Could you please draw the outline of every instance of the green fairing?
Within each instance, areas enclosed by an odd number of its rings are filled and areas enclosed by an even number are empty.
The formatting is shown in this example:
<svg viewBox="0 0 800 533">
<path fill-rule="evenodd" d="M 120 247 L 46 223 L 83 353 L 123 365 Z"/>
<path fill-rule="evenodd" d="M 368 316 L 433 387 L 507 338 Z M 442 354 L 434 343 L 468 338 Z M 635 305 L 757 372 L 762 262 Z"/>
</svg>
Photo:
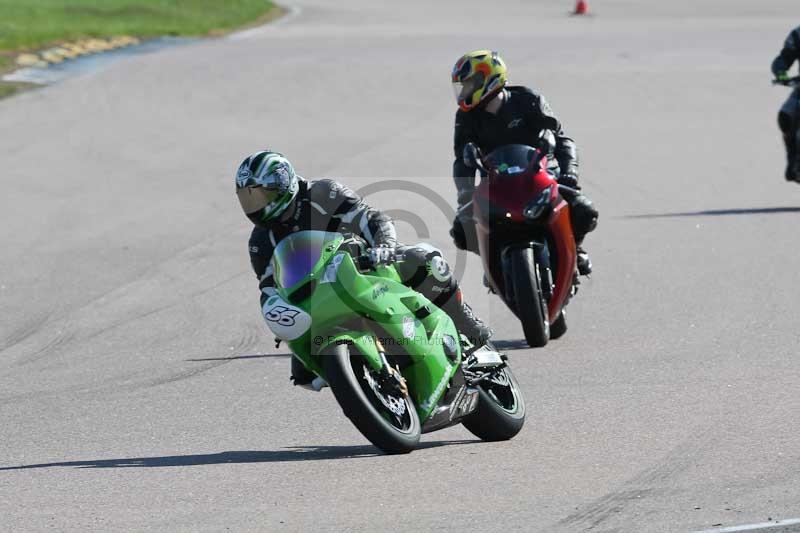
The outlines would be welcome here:
<svg viewBox="0 0 800 533">
<path fill-rule="evenodd" d="M 325 378 L 319 352 L 332 344 L 347 343 L 377 371 L 383 367 L 375 337 L 381 338 L 388 354 L 406 353 L 412 363 L 401 369 L 420 418 L 424 423 L 447 390 L 447 385 L 461 362 L 460 342 L 454 342 L 457 353 L 455 361 L 450 360 L 444 350 L 445 334 L 455 340 L 460 338 L 450 317 L 423 296 L 402 284 L 394 266 L 382 267 L 375 272 L 361 274 L 349 252 L 341 248 L 344 238 L 341 234 L 312 231 L 304 231 L 290 235 L 280 243 L 273 258 L 273 265 L 278 283 L 286 269 L 297 262 L 297 250 L 307 251 L 309 242 L 320 242 L 321 253 L 315 264 L 310 266 L 314 256 L 306 254 L 304 267 L 310 271 L 288 287 L 277 286 L 278 294 L 284 303 L 290 301 L 294 292 L 315 280 L 315 288 L 304 300 L 290 304 L 311 316 L 311 328 L 295 340 L 288 342 L 289 347 L 308 369 Z M 421 312 L 422 319 L 414 319 L 415 313 L 426 306 L 431 313 Z M 268 305 L 272 305 L 276 296 L 268 300 Z"/>
</svg>

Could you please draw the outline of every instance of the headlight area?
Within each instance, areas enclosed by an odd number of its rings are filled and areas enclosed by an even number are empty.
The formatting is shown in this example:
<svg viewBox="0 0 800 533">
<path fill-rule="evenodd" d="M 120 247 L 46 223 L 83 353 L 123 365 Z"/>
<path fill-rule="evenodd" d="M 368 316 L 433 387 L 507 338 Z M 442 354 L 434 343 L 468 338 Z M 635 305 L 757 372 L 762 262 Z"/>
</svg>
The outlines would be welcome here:
<svg viewBox="0 0 800 533">
<path fill-rule="evenodd" d="M 525 218 L 531 221 L 536 220 L 549 211 L 551 194 L 552 192 L 552 186 L 547 186 L 536 198 L 526 205 L 523 211 L 523 214 Z"/>
</svg>

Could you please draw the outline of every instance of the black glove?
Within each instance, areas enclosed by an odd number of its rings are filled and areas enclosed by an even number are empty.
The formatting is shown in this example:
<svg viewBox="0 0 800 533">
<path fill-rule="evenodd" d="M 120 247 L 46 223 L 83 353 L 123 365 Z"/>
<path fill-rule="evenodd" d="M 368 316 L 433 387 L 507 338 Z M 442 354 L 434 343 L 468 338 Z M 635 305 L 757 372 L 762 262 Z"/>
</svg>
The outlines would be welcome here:
<svg viewBox="0 0 800 533">
<path fill-rule="evenodd" d="M 373 267 L 377 267 L 383 265 L 390 265 L 395 261 L 396 253 L 395 248 L 384 244 L 381 244 L 374 247 L 369 251 L 370 261 Z"/>
</svg>

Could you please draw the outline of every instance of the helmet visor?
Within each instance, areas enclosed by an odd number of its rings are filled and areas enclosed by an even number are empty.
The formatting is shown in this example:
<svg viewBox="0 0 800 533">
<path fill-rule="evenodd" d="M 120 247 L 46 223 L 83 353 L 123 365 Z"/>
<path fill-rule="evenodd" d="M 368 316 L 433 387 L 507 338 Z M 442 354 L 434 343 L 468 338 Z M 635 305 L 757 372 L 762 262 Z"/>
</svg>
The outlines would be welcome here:
<svg viewBox="0 0 800 533">
<path fill-rule="evenodd" d="M 463 81 L 453 82 L 454 95 L 458 104 L 464 101 L 469 102 L 474 93 L 483 86 L 484 76 L 479 73 Z"/>
<path fill-rule="evenodd" d="M 237 189 L 237 195 L 244 213 L 248 215 L 262 210 L 277 200 L 281 193 L 277 190 L 273 190 L 258 186 L 259 187 L 248 187 Z"/>
</svg>

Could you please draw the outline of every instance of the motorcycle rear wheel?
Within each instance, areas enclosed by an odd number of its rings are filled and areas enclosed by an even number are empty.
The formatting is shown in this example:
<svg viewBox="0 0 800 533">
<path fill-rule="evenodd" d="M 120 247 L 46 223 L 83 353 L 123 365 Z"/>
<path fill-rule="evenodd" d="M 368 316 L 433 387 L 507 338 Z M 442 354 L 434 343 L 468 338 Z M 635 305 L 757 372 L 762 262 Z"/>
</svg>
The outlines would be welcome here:
<svg viewBox="0 0 800 533">
<path fill-rule="evenodd" d="M 550 337 L 550 328 L 547 305 L 542 294 L 539 273 L 535 260 L 533 248 L 518 248 L 511 251 L 511 266 L 514 296 L 517 314 L 521 322 L 526 340 L 530 347 L 542 347 L 546 345 Z"/>
<path fill-rule="evenodd" d="M 382 392 L 376 385 L 376 378 L 370 366 L 351 346 L 342 344 L 330 346 L 323 350 L 321 356 L 328 383 L 344 413 L 361 433 L 374 445 L 387 454 L 404 454 L 413 451 L 419 442 L 421 431 L 421 424 L 413 402 L 410 397 Z"/>
<path fill-rule="evenodd" d="M 525 403 L 519 385 L 510 368 L 506 367 L 499 371 L 491 378 L 478 383 L 479 402 L 476 410 L 462 421 L 463 426 L 476 436 L 485 441 L 501 441 L 511 439 L 521 431 L 525 421 Z"/>
</svg>

